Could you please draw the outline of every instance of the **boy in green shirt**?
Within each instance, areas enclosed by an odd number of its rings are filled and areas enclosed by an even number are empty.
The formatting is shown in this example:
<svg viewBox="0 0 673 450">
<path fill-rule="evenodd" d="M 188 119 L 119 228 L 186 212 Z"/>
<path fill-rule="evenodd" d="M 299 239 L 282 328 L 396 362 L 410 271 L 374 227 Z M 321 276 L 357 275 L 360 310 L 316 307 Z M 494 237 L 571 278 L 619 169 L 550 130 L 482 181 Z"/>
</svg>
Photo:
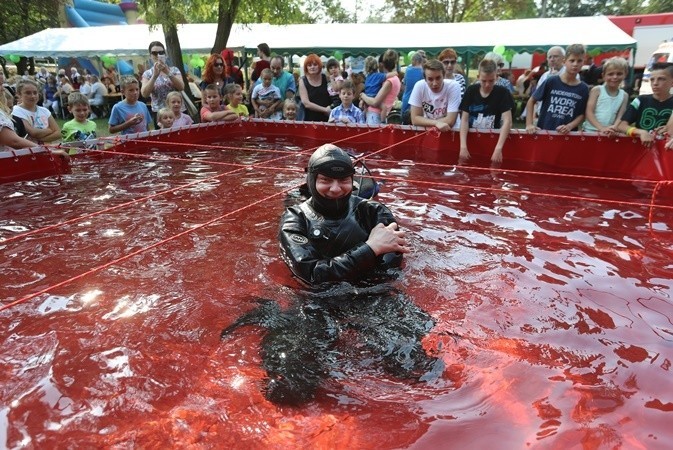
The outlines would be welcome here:
<svg viewBox="0 0 673 450">
<path fill-rule="evenodd" d="M 64 142 L 86 141 L 92 139 L 96 139 L 96 132 L 97 126 L 95 122 L 88 119 L 90 112 L 90 105 L 87 97 L 79 92 L 74 92 L 68 95 L 68 109 L 74 118 L 64 124 L 61 131 Z M 76 154 L 76 149 L 71 149 L 69 153 Z"/>
</svg>

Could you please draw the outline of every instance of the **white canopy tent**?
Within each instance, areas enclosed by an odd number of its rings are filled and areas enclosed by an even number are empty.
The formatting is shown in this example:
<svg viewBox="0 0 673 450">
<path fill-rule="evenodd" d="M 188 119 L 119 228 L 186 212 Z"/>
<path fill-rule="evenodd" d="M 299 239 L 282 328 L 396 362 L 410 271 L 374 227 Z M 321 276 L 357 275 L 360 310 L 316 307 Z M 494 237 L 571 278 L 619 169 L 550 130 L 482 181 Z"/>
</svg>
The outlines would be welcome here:
<svg viewBox="0 0 673 450">
<path fill-rule="evenodd" d="M 591 17 L 528 19 L 482 22 L 413 24 L 322 24 L 272 25 L 266 24 L 234 25 L 227 47 L 236 50 L 255 49 L 258 43 L 267 42 L 274 52 L 281 54 L 301 54 L 315 53 L 326 55 L 339 51 L 344 55 L 378 54 L 390 47 L 404 53 L 421 48 L 434 55 L 446 47 L 451 47 L 466 57 L 491 50 L 495 45 L 502 45 L 518 53 L 525 52 L 545 51 L 553 45 L 585 44 L 589 49 L 612 50 L 636 50 L 636 41 L 604 16 Z M 153 28 L 147 25 L 118 25 L 98 27 L 49 29 L 0 46 L 0 55 L 14 55 L 40 57 L 93 57 L 109 54 L 120 56 L 147 55 L 147 46 L 152 40 L 164 41 L 163 31 L 160 26 Z M 209 53 L 214 41 L 217 24 L 184 24 L 178 30 L 183 53 Z"/>
<path fill-rule="evenodd" d="M 165 42 L 162 26 L 153 27 L 143 24 L 135 25 L 117 25 L 94 27 L 47 29 L 7 44 L 0 46 L 0 55 L 12 54 L 29 57 L 97 57 L 107 54 L 118 56 L 148 56 L 148 44 L 153 41 Z M 217 27 L 217 24 L 185 24 L 179 26 L 179 36 L 183 53 L 209 53 L 212 47 Z M 241 25 L 235 25 L 231 35 L 229 48 L 241 51 L 244 47 L 243 43 L 251 39 L 252 27 Z M 257 30 L 263 28 L 267 25 L 254 25 Z"/>
</svg>

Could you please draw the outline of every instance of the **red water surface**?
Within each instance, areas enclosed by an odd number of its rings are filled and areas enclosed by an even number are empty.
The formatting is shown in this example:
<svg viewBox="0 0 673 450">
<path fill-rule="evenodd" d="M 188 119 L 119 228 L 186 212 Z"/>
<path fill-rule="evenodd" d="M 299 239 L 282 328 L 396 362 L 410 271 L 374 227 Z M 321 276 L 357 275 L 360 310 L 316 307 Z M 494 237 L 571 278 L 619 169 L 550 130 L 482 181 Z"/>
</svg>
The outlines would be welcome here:
<svg viewBox="0 0 673 450">
<path fill-rule="evenodd" d="M 259 346 L 262 329 L 245 327 L 222 343 L 218 333 L 253 306 L 257 295 L 288 304 L 300 287 L 279 258 L 276 234 L 286 192 L 302 182 L 303 168 L 315 142 L 291 138 L 257 138 L 225 143 L 228 148 L 74 160 L 71 173 L 59 178 L 0 186 L 0 308 L 0 448 L 281 448 L 462 449 L 466 448 L 643 449 L 670 448 L 673 438 L 673 394 L 670 365 L 673 358 L 673 239 L 671 210 L 658 208 L 649 218 L 650 184 L 454 167 L 447 164 L 424 163 L 413 148 L 398 147 L 379 154 L 367 164 L 384 183 L 379 199 L 393 210 L 415 250 L 407 256 L 403 276 L 392 283 L 438 321 L 424 341 L 425 348 L 446 361 L 443 377 L 427 383 L 396 379 L 362 356 L 356 337 L 346 336 L 340 350 L 347 364 L 321 388 L 316 399 L 301 407 L 279 407 L 265 400 Z"/>
</svg>

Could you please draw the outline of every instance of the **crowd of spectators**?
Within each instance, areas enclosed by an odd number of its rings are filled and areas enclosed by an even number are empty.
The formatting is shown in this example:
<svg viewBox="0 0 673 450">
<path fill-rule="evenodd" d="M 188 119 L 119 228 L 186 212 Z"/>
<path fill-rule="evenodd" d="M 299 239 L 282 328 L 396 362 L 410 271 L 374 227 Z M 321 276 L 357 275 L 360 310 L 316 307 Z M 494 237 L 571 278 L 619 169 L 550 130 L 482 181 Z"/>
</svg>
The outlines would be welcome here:
<svg viewBox="0 0 673 450">
<path fill-rule="evenodd" d="M 489 52 L 479 62 L 476 78 L 462 71 L 460 57 L 454 49 L 446 48 L 433 57 L 421 49 L 412 53 L 408 67 L 400 67 L 400 54 L 391 48 L 377 58 L 368 56 L 359 71 L 332 57 L 325 61 L 315 53 L 307 55 L 300 70 L 295 69 L 283 56 L 274 55 L 267 43 L 260 44 L 248 81 L 235 62 L 234 52 L 228 49 L 208 57 L 199 80 L 188 77 L 188 86 L 200 108 L 187 109 L 191 101 L 182 92 L 186 87 L 181 71 L 168 63 L 165 45 L 155 41 L 148 46 L 150 66 L 141 68 L 135 77 L 120 78 L 112 67 L 99 77 L 74 67 L 52 74 L 42 68 L 33 78 L 27 75 L 6 80 L 0 70 L 0 76 L 17 133 L 35 142 L 49 142 L 60 138 L 73 140 L 90 139 L 95 135 L 84 121 L 108 115 L 109 133 L 128 133 L 156 129 L 189 125 L 195 121 L 237 121 L 251 117 L 276 120 L 379 124 L 399 123 L 459 132 L 461 137 L 460 161 L 470 159 L 466 136 L 473 129 L 498 129 L 500 136 L 492 155 L 494 164 L 503 160 L 502 147 L 516 120 L 525 121 L 525 129 L 529 134 L 545 130 L 564 134 L 573 131 L 586 130 L 611 136 L 622 133 L 638 138 L 646 145 L 650 145 L 656 134 L 673 133 L 671 88 L 673 84 L 673 67 L 669 64 L 655 65 L 652 72 L 653 95 L 636 97 L 632 102 L 622 88 L 628 71 L 627 62 L 621 58 L 611 58 L 596 66 L 581 44 L 550 47 L 544 66 L 524 72 L 515 80 L 505 68 L 505 61 L 499 53 Z M 53 117 L 78 119 L 77 133 L 61 133 Z M 110 96 L 119 101 L 109 111 L 105 107 Z"/>
</svg>

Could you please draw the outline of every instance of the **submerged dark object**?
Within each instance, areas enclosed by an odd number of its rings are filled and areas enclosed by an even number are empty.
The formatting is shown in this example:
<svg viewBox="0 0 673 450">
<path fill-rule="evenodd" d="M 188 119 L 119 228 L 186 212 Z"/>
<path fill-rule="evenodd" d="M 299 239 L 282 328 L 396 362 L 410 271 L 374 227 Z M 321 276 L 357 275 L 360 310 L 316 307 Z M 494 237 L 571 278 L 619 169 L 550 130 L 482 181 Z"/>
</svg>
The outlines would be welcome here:
<svg viewBox="0 0 673 450">
<path fill-rule="evenodd" d="M 265 389 L 265 395 L 268 400 L 280 404 L 297 405 L 312 399 L 321 381 L 328 373 L 329 351 L 321 344 L 328 329 L 323 327 L 319 320 L 306 315 L 302 309 L 282 311 L 276 301 L 261 299 L 256 308 L 240 317 L 237 321 L 222 331 L 221 338 L 223 339 L 240 326 L 251 325 L 258 325 L 266 329 L 261 345 L 261 354 L 264 368 L 267 373 L 267 383 Z"/>
<path fill-rule="evenodd" d="M 380 360 L 384 370 L 396 377 L 426 381 L 436 378 L 442 373 L 444 366 L 442 360 L 426 355 L 420 340 L 435 325 L 431 316 L 407 299 L 402 293 L 389 291 L 357 293 L 351 291 L 347 293 L 329 296 L 319 295 L 299 301 L 293 306 L 283 311 L 274 300 L 260 299 L 257 307 L 242 316 L 221 332 L 221 339 L 225 338 L 240 326 L 257 325 L 265 329 L 260 351 L 267 376 L 265 397 L 276 404 L 299 405 L 313 398 L 317 389 L 338 363 L 338 352 L 335 348 L 341 331 L 354 330 L 367 349 Z"/>
</svg>

